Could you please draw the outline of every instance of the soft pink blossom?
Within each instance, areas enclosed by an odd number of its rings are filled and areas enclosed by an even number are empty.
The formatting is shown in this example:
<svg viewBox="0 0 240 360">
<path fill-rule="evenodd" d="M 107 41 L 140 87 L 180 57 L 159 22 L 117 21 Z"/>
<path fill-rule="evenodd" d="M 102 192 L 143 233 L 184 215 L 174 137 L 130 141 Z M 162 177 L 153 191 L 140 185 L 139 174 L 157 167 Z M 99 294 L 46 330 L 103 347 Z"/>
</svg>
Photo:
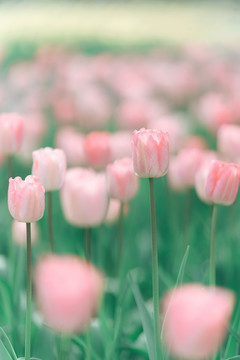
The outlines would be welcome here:
<svg viewBox="0 0 240 360">
<path fill-rule="evenodd" d="M 118 199 L 124 202 L 127 202 L 135 196 L 138 190 L 139 182 L 139 178 L 134 174 L 132 159 L 130 158 L 122 158 L 124 159 L 117 160 L 113 163 L 108 165 L 106 171 L 107 177 L 108 189 L 110 197 Z"/>
<path fill-rule="evenodd" d="M 38 177 L 41 183 L 44 187 L 46 191 L 51 191 L 58 190 L 62 187 L 65 175 L 66 167 L 66 157 L 64 151 L 60 149 L 55 149 L 48 147 L 44 148 L 34 151 L 32 155 L 33 157 L 33 161 L 32 174 Z"/>
<path fill-rule="evenodd" d="M 17 114 L 11 113 L 5 113 L 0 115 L 0 151 L 5 155 L 12 155 L 18 152 L 22 146 L 23 134 L 24 122 L 23 117 Z"/>
<path fill-rule="evenodd" d="M 219 129 L 217 136 L 217 143 L 218 149 L 221 155 L 228 161 L 232 161 L 236 160 L 240 158 L 240 126 L 236 125 L 222 125 Z"/>
<path fill-rule="evenodd" d="M 81 227 L 87 227 L 96 226 L 102 223 L 105 217 L 107 211 L 108 203 L 107 185 L 106 180 L 106 175 L 102 173 L 95 173 L 95 171 L 77 167 L 67 170 L 65 178 L 64 184 L 61 190 L 61 200 L 63 212 L 66 219 L 73 225 Z"/>
<path fill-rule="evenodd" d="M 100 272 L 89 263 L 76 256 L 69 255 L 67 256 L 51 255 L 45 256 L 39 260 L 36 266 L 34 280 L 36 301 L 39 309 L 42 314 L 47 325 L 61 333 L 68 334 L 76 333 L 84 330 L 89 325 L 91 318 L 95 315 L 98 308 L 103 290 L 104 280 Z"/>
<path fill-rule="evenodd" d="M 24 181 L 19 177 L 9 179 L 8 198 L 8 205 L 9 211 L 13 218 L 18 221 L 27 223 L 34 222 L 42 218 L 44 213 L 45 205 L 45 191 L 39 180 L 36 176 L 28 175 Z"/>
<path fill-rule="evenodd" d="M 99 169 L 105 168 L 106 165 L 111 162 L 112 158 L 110 138 L 110 134 L 107 132 L 90 132 L 85 138 L 84 146 L 87 165 L 94 168 Z"/>
<path fill-rule="evenodd" d="M 216 353 L 223 342 L 227 332 L 235 301 L 233 292 L 217 287 L 209 287 L 195 283 L 182 285 L 168 292 L 164 297 L 162 303 L 162 327 L 163 339 L 166 346 L 171 355 L 177 358 L 189 360 L 198 360 L 209 359 Z"/>
<path fill-rule="evenodd" d="M 133 165 L 135 173 L 140 177 L 148 178 L 159 177 L 163 176 L 167 173 L 168 169 L 169 159 L 169 139 L 168 134 L 160 130 L 142 129 L 138 131 L 134 131 L 133 136 L 132 144 L 133 158 Z"/>
</svg>

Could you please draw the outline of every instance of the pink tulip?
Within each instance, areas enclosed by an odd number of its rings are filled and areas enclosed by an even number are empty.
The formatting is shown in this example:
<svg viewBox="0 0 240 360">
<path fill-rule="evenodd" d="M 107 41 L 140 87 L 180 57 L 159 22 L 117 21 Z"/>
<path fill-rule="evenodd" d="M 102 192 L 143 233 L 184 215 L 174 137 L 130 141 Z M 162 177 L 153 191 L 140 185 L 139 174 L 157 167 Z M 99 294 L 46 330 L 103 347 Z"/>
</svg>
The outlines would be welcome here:
<svg viewBox="0 0 240 360">
<path fill-rule="evenodd" d="M 101 173 L 96 173 L 92 170 L 91 170 L 78 167 L 67 170 L 63 187 L 61 191 L 61 200 L 64 216 L 73 225 L 81 227 L 89 227 L 96 226 L 102 223 L 105 217 L 107 211 L 108 201 L 106 178 L 105 174 Z"/>
<path fill-rule="evenodd" d="M 181 286 L 170 291 L 164 296 L 162 304 L 162 317 L 163 321 L 162 326 L 163 339 L 166 346 L 171 355 L 177 358 L 193 360 L 209 359 L 216 353 L 223 342 L 227 332 L 235 301 L 233 293 L 227 290 L 216 287 L 212 288 L 199 284 L 192 283 Z"/>
<path fill-rule="evenodd" d="M 29 223 L 34 222 L 42 218 L 44 213 L 45 205 L 45 191 L 38 178 L 29 174 L 24 181 L 19 177 L 9 179 L 8 198 L 8 205 L 9 211 L 12 216 L 16 221 Z"/>
<path fill-rule="evenodd" d="M 110 144 L 111 148 L 112 158 L 113 161 L 119 159 L 126 157 L 131 157 L 132 153 L 131 144 L 132 136 L 132 132 L 126 131 L 117 131 L 119 132 L 111 133 L 110 136 Z"/>
<path fill-rule="evenodd" d="M 240 126 L 234 125 L 222 125 L 219 130 L 218 133 L 217 140 L 219 153 L 220 152 L 226 160 L 232 161 L 236 160 L 240 158 Z"/>
<path fill-rule="evenodd" d="M 85 156 L 84 141 L 84 136 L 73 128 L 71 127 L 63 127 L 58 131 L 56 135 L 55 142 L 56 147 L 61 149 L 65 152 L 67 161 L 67 164 L 71 166 L 77 166 L 84 165 L 86 162 Z"/>
<path fill-rule="evenodd" d="M 209 170 L 206 181 L 206 195 L 208 199 L 214 203 L 224 205 L 231 205 L 235 200 L 238 192 L 239 182 L 239 166 L 234 164 L 226 163 L 219 161 L 212 161 L 211 166 L 210 164 Z"/>
<path fill-rule="evenodd" d="M 108 189 L 110 197 L 121 200 L 123 202 L 127 202 L 135 196 L 138 190 L 139 180 L 135 174 L 133 170 L 133 166 L 132 159 L 128 158 L 117 160 L 112 164 L 107 165 L 107 175 Z"/>
<path fill-rule="evenodd" d="M 117 221 L 119 218 L 121 206 L 121 202 L 119 200 L 115 199 L 110 199 L 109 202 L 107 213 L 105 218 L 104 221 L 107 224 L 111 224 Z"/>
<path fill-rule="evenodd" d="M 0 151 L 5 155 L 12 155 L 16 153 L 20 150 L 22 143 L 23 135 L 24 121 L 22 117 L 20 115 L 12 113 L 5 113 L 0 115 Z"/>
<path fill-rule="evenodd" d="M 133 165 L 135 173 L 140 177 L 148 178 L 159 177 L 163 176 L 167 173 L 168 169 L 169 159 L 169 139 L 168 134 L 159 130 L 142 129 L 139 131 L 134 131 L 133 136 L 132 144 L 133 158 Z"/>
<path fill-rule="evenodd" d="M 195 180 L 195 175 L 202 162 L 202 151 L 198 149 L 184 149 L 180 151 L 176 157 L 171 160 L 168 173 L 168 179 L 171 187 L 176 190 L 183 190 L 194 186 Z"/>
<path fill-rule="evenodd" d="M 26 224 L 22 222 L 19 222 L 14 220 L 12 223 L 12 238 L 15 243 L 20 246 L 25 245 L 26 245 Z M 32 223 L 31 226 L 31 242 L 32 244 L 36 243 L 38 236 L 39 230 L 37 224 L 38 223 Z"/>
<path fill-rule="evenodd" d="M 65 175 L 66 167 L 66 157 L 64 152 L 60 149 L 53 149 L 49 147 L 45 147 L 47 148 L 42 148 L 33 152 L 32 157 L 33 155 L 33 161 L 32 174 L 38 177 L 41 183 L 44 187 L 46 191 L 51 191 L 58 190 L 62 187 Z"/>
<path fill-rule="evenodd" d="M 111 152 L 110 135 L 108 132 L 93 132 L 91 133 L 90 133 L 86 136 L 84 145 L 85 149 L 86 158 L 87 164 L 91 167 L 98 169 L 100 169 L 104 168 L 107 164 L 111 162 L 112 156 Z"/>
<path fill-rule="evenodd" d="M 60 256 L 51 254 L 40 259 L 36 266 L 34 279 L 36 300 L 39 309 L 43 316 L 46 323 L 52 328 L 61 333 L 68 334 L 76 333 L 85 329 L 89 324 L 92 318 L 95 314 L 98 308 L 103 290 L 104 281 L 100 272 L 91 265 L 80 258 L 76 256 Z"/>
</svg>

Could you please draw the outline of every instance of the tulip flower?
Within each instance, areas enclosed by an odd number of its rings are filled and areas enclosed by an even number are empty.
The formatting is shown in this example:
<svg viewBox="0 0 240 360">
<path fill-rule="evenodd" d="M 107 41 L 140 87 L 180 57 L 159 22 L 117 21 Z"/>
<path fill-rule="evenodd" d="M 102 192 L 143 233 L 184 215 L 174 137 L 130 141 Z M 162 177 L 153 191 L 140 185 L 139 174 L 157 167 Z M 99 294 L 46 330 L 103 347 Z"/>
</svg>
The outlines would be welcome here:
<svg viewBox="0 0 240 360">
<path fill-rule="evenodd" d="M 138 190 L 139 181 L 133 170 L 132 159 L 128 158 L 117 160 L 113 163 L 107 166 L 107 176 L 108 188 L 110 197 L 117 199 L 123 202 L 127 202 L 135 196 Z"/>
<path fill-rule="evenodd" d="M 133 134 L 132 146 L 133 156 L 133 165 L 135 173 L 140 177 L 149 178 L 150 205 L 152 236 L 152 283 L 153 293 L 154 315 L 155 354 L 156 358 L 160 358 L 159 339 L 159 330 L 158 307 L 159 295 L 158 272 L 158 253 L 157 236 L 156 217 L 154 193 L 154 177 L 159 177 L 163 176 L 167 173 L 169 160 L 169 138 L 167 133 L 161 131 L 161 130 L 142 129 L 139 131 L 134 131 Z"/>
<path fill-rule="evenodd" d="M 8 206 L 10 213 L 15 220 L 21 222 L 26 222 L 27 246 L 27 294 L 25 336 L 25 360 L 30 360 L 31 330 L 31 299 L 32 295 L 31 254 L 31 222 L 34 222 L 42 218 L 45 207 L 45 191 L 38 178 L 29 174 L 24 181 L 19 177 L 9 179 L 8 198 Z"/>
<path fill-rule="evenodd" d="M 234 306 L 235 298 L 232 292 L 222 288 L 216 287 L 214 288 L 195 283 L 183 285 L 169 291 L 164 297 L 162 303 L 162 309 L 161 313 L 163 321 L 162 326 L 162 333 L 164 342 L 172 357 L 188 360 L 200 360 L 209 359 L 214 356 L 225 339 L 229 325 L 230 319 Z"/>
<path fill-rule="evenodd" d="M 133 165 L 135 173 L 140 177 L 147 178 L 151 178 L 164 176 L 167 173 L 169 161 L 169 139 L 168 134 L 161 131 L 161 130 L 142 129 L 138 131 L 134 131 L 133 136 L 132 144 L 133 158 Z"/>
<path fill-rule="evenodd" d="M 52 226 L 52 196 L 51 191 L 58 190 L 62 187 L 65 175 L 66 167 L 66 157 L 64 151 L 60 149 L 54 149 L 47 147 L 36 150 L 32 153 L 33 161 L 32 174 L 38 177 L 40 181 L 44 187 L 47 193 L 48 199 L 48 224 L 49 240 L 51 251 L 53 251 L 54 247 L 53 233 Z"/>
<path fill-rule="evenodd" d="M 223 125 L 219 128 L 217 136 L 217 144 L 219 152 L 223 155 L 224 159 L 228 161 L 232 161 L 239 160 L 240 158 L 240 126 L 230 124 L 228 125 Z"/>
<path fill-rule="evenodd" d="M 85 149 L 86 161 L 88 165 L 96 169 L 101 169 L 105 168 L 106 165 L 110 163 L 112 158 L 111 149 L 110 136 L 108 132 L 92 132 L 87 135 L 85 139 L 84 147 Z"/>
<path fill-rule="evenodd" d="M 76 256 L 69 255 L 65 256 L 61 256 L 52 254 L 48 254 L 39 260 L 36 266 L 34 279 L 36 300 L 39 308 L 47 324 L 58 332 L 65 334 L 73 334 L 84 330 L 89 324 L 92 318 L 95 314 L 99 305 L 104 283 L 102 274 L 89 263 Z"/>
</svg>

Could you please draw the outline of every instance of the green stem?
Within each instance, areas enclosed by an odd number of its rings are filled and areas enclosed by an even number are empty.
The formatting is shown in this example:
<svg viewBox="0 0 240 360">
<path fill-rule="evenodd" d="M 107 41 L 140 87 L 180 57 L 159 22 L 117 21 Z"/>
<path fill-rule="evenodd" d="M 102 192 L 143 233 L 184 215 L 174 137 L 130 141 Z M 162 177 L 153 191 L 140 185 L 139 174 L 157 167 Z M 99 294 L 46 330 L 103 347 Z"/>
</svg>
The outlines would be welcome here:
<svg viewBox="0 0 240 360">
<path fill-rule="evenodd" d="M 27 237 L 27 299 L 26 314 L 25 335 L 25 360 L 29 360 L 30 358 L 31 337 L 31 300 L 32 294 L 31 263 L 31 223 L 26 223 Z"/>
<path fill-rule="evenodd" d="M 89 324 L 89 329 L 87 330 L 86 337 L 86 359 L 84 360 L 91 360 L 91 329 Z"/>
<path fill-rule="evenodd" d="M 13 160 L 12 162 L 13 158 L 12 155 L 10 155 L 7 157 L 8 173 L 8 179 L 12 177 L 13 175 Z"/>
<path fill-rule="evenodd" d="M 160 355 L 159 338 L 160 334 L 159 325 L 159 294 L 158 271 L 158 252 L 157 239 L 156 216 L 155 206 L 154 189 L 154 179 L 149 177 L 150 200 L 151 225 L 152 235 L 152 280 L 153 296 L 154 314 L 155 344 L 156 358 L 160 360 Z"/>
<path fill-rule="evenodd" d="M 91 259 L 91 228 L 85 228 L 85 235 L 84 239 L 85 245 L 85 257 L 87 261 L 90 261 Z"/>
<path fill-rule="evenodd" d="M 69 351 L 71 340 L 70 338 L 65 336 L 62 333 L 60 336 L 60 340 L 59 349 L 60 347 L 59 354 L 59 360 L 66 360 L 68 359 Z"/>
<path fill-rule="evenodd" d="M 52 192 L 49 191 L 47 194 L 48 206 L 48 229 L 49 239 L 50 249 L 52 253 L 54 250 L 53 230 L 52 221 Z"/>
<path fill-rule="evenodd" d="M 124 204 L 122 201 L 121 203 L 119 216 L 118 223 L 118 242 L 117 247 L 118 253 L 117 251 L 118 261 L 117 260 L 118 267 L 118 274 L 120 271 L 122 259 L 123 249 L 123 220 L 124 208 Z"/>
<path fill-rule="evenodd" d="M 217 205 L 213 205 L 212 211 L 211 228 L 210 248 L 210 252 L 209 273 L 209 282 L 211 286 L 215 286 L 216 284 L 216 272 L 215 267 L 216 247 L 216 231 L 217 211 Z"/>
</svg>

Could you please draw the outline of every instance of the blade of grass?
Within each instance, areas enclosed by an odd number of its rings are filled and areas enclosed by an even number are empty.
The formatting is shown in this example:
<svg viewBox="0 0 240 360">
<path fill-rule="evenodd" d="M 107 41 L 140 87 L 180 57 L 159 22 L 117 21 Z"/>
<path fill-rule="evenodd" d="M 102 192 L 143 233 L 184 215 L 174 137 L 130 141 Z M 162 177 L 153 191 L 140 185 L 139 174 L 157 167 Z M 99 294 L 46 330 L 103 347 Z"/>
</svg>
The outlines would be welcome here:
<svg viewBox="0 0 240 360">
<path fill-rule="evenodd" d="M 17 356 L 9 339 L 7 335 L 4 330 L 0 327 L 0 332 L 2 333 L 4 340 L 5 340 L 8 347 L 11 353 L 11 357 L 15 360 L 17 360 Z"/>
<path fill-rule="evenodd" d="M 153 320 L 146 307 L 144 301 L 137 285 L 133 278 L 131 272 L 129 272 L 128 277 L 131 286 L 139 311 L 143 327 L 144 333 L 146 337 L 147 347 L 150 360 L 157 360 L 155 352 L 154 335 Z"/>
</svg>

